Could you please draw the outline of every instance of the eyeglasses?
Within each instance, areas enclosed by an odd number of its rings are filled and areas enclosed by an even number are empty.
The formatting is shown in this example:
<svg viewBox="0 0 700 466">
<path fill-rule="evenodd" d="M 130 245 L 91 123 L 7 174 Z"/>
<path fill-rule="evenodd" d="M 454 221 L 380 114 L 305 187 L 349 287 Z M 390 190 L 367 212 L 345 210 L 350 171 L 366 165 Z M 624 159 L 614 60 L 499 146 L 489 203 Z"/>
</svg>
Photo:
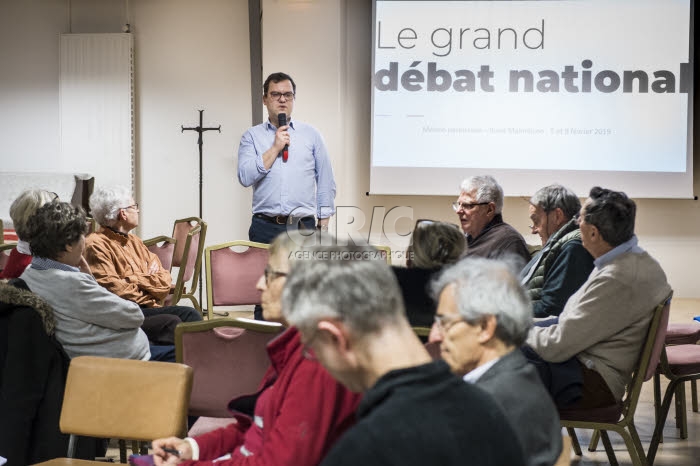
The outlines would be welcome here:
<svg viewBox="0 0 700 466">
<path fill-rule="evenodd" d="M 137 211 L 139 211 L 139 205 L 140 204 L 136 203 L 131 205 L 121 208 L 125 210 L 128 209 L 133 209 Z"/>
<path fill-rule="evenodd" d="M 59 199 L 59 195 L 57 193 L 53 192 L 49 192 L 49 193 L 52 197 L 52 201 L 58 200 Z"/>
<path fill-rule="evenodd" d="M 268 94 L 272 97 L 272 98 L 279 101 L 283 96 L 286 100 L 291 100 L 295 97 L 295 93 L 291 92 L 280 93 L 280 92 L 273 91 Z"/>
<path fill-rule="evenodd" d="M 459 212 L 461 210 L 466 211 L 470 211 L 474 209 L 476 207 L 481 205 L 485 205 L 489 204 L 489 202 L 467 203 L 461 203 L 457 201 L 456 201 L 452 203 L 452 207 L 455 212 Z"/>
<path fill-rule="evenodd" d="M 268 284 L 274 280 L 281 277 L 286 277 L 288 274 L 288 272 L 277 271 L 273 269 L 268 265 L 267 265 L 264 270 L 265 283 L 267 287 Z"/>
<path fill-rule="evenodd" d="M 449 316 L 435 314 L 434 319 L 434 323 L 437 329 L 441 334 L 445 334 L 451 327 L 460 322 L 464 322 L 464 318 L 460 317 L 453 319 L 449 318 Z"/>
</svg>

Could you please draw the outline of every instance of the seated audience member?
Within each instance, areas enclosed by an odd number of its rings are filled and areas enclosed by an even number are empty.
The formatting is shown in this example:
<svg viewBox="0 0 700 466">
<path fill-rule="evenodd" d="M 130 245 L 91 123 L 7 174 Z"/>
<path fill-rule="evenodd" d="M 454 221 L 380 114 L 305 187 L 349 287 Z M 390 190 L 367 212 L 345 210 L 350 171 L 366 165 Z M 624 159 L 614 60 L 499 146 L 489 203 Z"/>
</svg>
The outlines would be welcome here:
<svg viewBox="0 0 700 466">
<path fill-rule="evenodd" d="M 149 250 L 140 238 L 129 232 L 139 225 L 139 206 L 125 187 L 98 188 L 92 195 L 89 202 L 93 216 L 101 226 L 100 230 L 88 236 L 86 243 L 86 259 L 98 283 L 118 296 L 138 304 L 147 318 L 156 315 L 172 315 L 184 322 L 201 321 L 203 317 L 194 308 L 186 306 L 172 306 L 162 307 L 161 302 L 171 291 L 172 279 L 170 272 L 162 267 L 159 258 Z"/>
<path fill-rule="evenodd" d="M 558 316 L 569 298 L 586 280 L 593 269 L 593 258 L 581 243 L 581 233 L 575 218 L 581 207 L 579 199 L 573 192 L 563 186 L 555 184 L 539 189 L 530 200 L 529 212 L 532 225 L 532 232 L 540 236 L 543 248 L 527 265 L 521 272 L 521 281 L 528 291 L 533 304 L 533 313 L 535 317 Z"/>
<path fill-rule="evenodd" d="M 545 385 L 549 390 L 558 406 L 581 409 L 612 405 L 621 400 L 640 353 L 654 309 L 672 290 L 659 263 L 637 245 L 637 238 L 634 234 L 636 204 L 623 193 L 595 187 L 581 209 L 579 220 L 582 244 L 594 258 L 595 267 L 586 281 L 568 300 L 556 324 L 546 327 L 532 327 L 523 349 L 527 358 L 536 366 Z"/>
<path fill-rule="evenodd" d="M 56 325 L 56 337 L 71 358 L 82 355 L 89 355 L 130 359 L 142 359 L 174 360 L 174 346 L 153 346 L 149 351 L 149 342 L 144 332 L 140 328 L 144 317 L 138 305 L 117 296 L 100 286 L 90 273 L 90 269 L 83 256 L 85 244 L 85 233 L 88 227 L 83 209 L 63 202 L 51 202 L 39 208 L 28 220 L 26 230 L 33 256 L 32 262 L 20 277 L 34 293 L 41 297 L 53 308 Z"/>
<path fill-rule="evenodd" d="M 505 254 L 510 254 L 520 257 L 526 263 L 531 259 L 524 238 L 514 228 L 503 221 L 502 212 L 504 197 L 502 188 L 492 176 L 474 176 L 463 181 L 460 187 L 460 195 L 457 201 L 453 203 L 453 208 L 458 216 L 467 240 L 467 256 L 494 257 L 499 257 Z"/>
<path fill-rule="evenodd" d="M 487 391 L 502 407 L 517 434 L 524 452 L 527 466 L 551 466 L 556 462 L 562 448 L 561 426 L 558 413 L 535 368 L 527 362 L 519 348 L 523 343 L 532 324 L 530 302 L 525 291 L 505 263 L 477 257 L 466 259 L 445 270 L 433 285 L 434 294 L 439 301 L 437 313 L 431 333 L 431 341 L 440 343 L 442 357 L 455 374 Z"/>
<path fill-rule="evenodd" d="M 435 311 L 435 303 L 427 291 L 428 285 L 433 275 L 445 265 L 454 263 L 462 257 L 466 246 L 466 241 L 460 229 L 456 225 L 444 222 L 436 222 L 428 220 L 419 220 L 416 224 L 412 235 L 411 242 L 407 250 L 407 267 L 391 267 L 399 283 L 409 322 L 413 326 L 431 327 Z"/>
<path fill-rule="evenodd" d="M 70 360 L 55 336 L 56 321 L 52 307 L 35 294 L 29 291 L 21 280 L 13 280 L 8 283 L 0 283 L 0 395 L 0 455 L 6 458 L 9 466 L 34 464 L 65 456 L 69 441 L 69 436 L 60 432 L 59 423 L 67 372 Z M 106 447 L 103 443 L 81 437 L 77 443 L 76 458 L 89 459 L 104 455 Z"/>
<path fill-rule="evenodd" d="M 359 422 L 341 437 L 321 465 L 398 465 L 524 465 L 522 450 L 513 430 L 501 409 L 488 394 L 454 376 L 444 361 L 433 361 L 412 330 L 406 318 L 396 279 L 384 260 L 347 260 L 343 254 L 368 250 L 356 247 L 330 247 L 308 249 L 314 259 L 294 261 L 283 295 L 283 309 L 288 321 L 299 328 L 303 342 L 334 377 L 351 390 L 365 393 L 357 412 Z"/>
<path fill-rule="evenodd" d="M 0 274 L 0 279 L 9 279 L 19 277 L 27 266 L 31 263 L 32 256 L 29 244 L 26 240 L 26 223 L 29 217 L 40 207 L 46 203 L 56 199 L 58 196 L 45 190 L 36 189 L 24 191 L 15 199 L 10 207 L 10 215 L 18 240 L 16 247 L 10 253 L 8 260 Z"/>
<path fill-rule="evenodd" d="M 298 329 L 290 327 L 267 346 L 272 364 L 260 385 L 253 413 L 241 408 L 251 405 L 251 395 L 235 399 L 228 405 L 238 422 L 192 439 L 165 438 L 153 441 L 155 464 L 212 464 L 212 460 L 224 456 L 229 457 L 214 463 L 223 466 L 248 465 L 271 466 L 284 465 L 307 466 L 317 465 L 335 441 L 354 422 L 354 414 L 359 398 L 340 385 L 315 361 L 306 357 Z M 257 286 L 262 292 L 262 309 L 264 320 L 288 324 L 281 312 L 281 295 L 289 268 L 289 255 L 297 248 L 288 235 L 284 232 L 271 243 L 269 262 Z M 179 450 L 179 457 L 166 452 L 163 447 Z"/>
</svg>

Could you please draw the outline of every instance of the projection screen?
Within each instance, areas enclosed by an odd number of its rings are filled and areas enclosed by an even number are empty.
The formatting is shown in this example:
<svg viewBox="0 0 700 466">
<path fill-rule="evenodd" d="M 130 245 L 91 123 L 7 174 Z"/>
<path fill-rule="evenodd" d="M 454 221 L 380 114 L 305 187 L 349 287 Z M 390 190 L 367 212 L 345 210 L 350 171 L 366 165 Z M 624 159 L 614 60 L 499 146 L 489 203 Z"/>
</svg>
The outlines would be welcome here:
<svg viewBox="0 0 700 466">
<path fill-rule="evenodd" d="M 530 195 L 540 187 L 556 182 L 564 184 L 584 197 L 594 184 L 625 191 L 632 197 L 663 198 L 689 198 L 693 196 L 692 167 L 693 30 L 691 0 L 414 1 L 400 0 L 375 0 L 373 19 L 372 110 L 370 194 L 456 195 L 461 179 L 474 174 L 493 174 L 509 196 Z"/>
</svg>

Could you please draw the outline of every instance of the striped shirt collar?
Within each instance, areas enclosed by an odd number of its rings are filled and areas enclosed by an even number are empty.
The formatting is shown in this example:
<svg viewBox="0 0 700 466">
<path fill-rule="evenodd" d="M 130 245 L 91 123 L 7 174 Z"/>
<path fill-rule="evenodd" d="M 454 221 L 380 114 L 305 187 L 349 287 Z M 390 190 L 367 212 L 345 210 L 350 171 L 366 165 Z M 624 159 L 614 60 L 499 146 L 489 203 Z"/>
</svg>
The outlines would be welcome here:
<svg viewBox="0 0 700 466">
<path fill-rule="evenodd" d="M 39 257 L 34 256 L 32 259 L 31 266 L 33 269 L 42 270 L 56 269 L 71 272 L 79 272 L 80 270 L 76 267 L 71 266 L 51 259 Z"/>
</svg>

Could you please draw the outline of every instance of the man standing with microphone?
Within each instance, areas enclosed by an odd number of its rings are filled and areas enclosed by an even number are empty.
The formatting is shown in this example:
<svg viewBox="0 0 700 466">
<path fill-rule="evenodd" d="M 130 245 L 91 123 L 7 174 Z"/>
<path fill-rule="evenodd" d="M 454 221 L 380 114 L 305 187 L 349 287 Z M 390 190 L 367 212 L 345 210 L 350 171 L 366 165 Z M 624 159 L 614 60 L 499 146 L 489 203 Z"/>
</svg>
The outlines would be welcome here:
<svg viewBox="0 0 700 466">
<path fill-rule="evenodd" d="M 263 87 L 263 102 L 268 111 L 268 120 L 247 130 L 242 136 L 238 153 L 238 180 L 245 187 L 253 186 L 252 219 L 248 238 L 254 242 L 269 243 L 278 235 L 288 229 L 327 229 L 329 219 L 335 212 L 334 201 L 336 190 L 332 168 L 325 144 L 320 134 L 314 127 L 291 118 L 296 92 L 296 85 L 291 77 L 284 73 L 273 73 L 266 78 Z M 260 308 L 256 306 L 256 319 L 261 313 Z"/>
</svg>

